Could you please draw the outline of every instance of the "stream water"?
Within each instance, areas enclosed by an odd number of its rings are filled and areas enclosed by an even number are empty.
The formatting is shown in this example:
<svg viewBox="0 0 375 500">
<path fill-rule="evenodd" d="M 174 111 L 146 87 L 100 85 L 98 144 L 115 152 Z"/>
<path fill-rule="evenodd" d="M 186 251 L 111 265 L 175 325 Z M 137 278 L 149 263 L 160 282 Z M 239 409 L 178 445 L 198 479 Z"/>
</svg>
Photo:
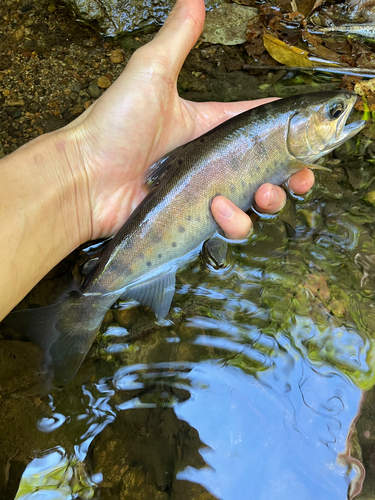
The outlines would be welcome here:
<svg viewBox="0 0 375 500">
<path fill-rule="evenodd" d="M 373 499 L 371 460 L 375 429 L 373 422 L 360 420 L 361 408 L 371 403 L 375 372 L 374 245 L 375 209 L 371 203 L 375 176 L 372 141 L 362 134 L 332 153 L 326 162 L 333 173 L 318 172 L 316 185 L 306 199 L 291 199 L 278 217 L 257 217 L 254 232 L 246 244 L 230 246 L 225 266 L 217 270 L 210 266 L 203 256 L 178 273 L 175 297 L 167 320 L 157 323 L 152 312 L 133 303 L 119 303 L 113 308 L 106 327 L 74 381 L 66 387 L 49 393 L 44 404 L 29 415 L 36 438 L 32 459 L 23 473 L 16 499 L 93 499 L 233 499 L 344 500 L 364 486 L 359 498 Z M 364 455 L 368 456 L 366 480 L 363 471 Z"/>
</svg>

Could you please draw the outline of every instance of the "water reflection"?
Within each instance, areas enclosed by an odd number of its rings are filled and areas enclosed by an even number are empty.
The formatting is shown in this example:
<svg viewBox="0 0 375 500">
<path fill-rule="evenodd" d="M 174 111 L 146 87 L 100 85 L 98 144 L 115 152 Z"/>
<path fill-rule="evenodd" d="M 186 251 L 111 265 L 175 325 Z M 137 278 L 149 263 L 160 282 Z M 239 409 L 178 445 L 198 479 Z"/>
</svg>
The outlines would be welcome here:
<svg viewBox="0 0 375 500">
<path fill-rule="evenodd" d="M 34 461 L 25 472 L 19 498 L 33 498 L 33 493 L 46 489 L 44 482 L 25 490 L 33 474 L 46 481 L 62 468 L 65 475 L 57 475 L 62 498 L 80 497 L 135 499 L 201 499 L 283 498 L 303 500 L 344 500 L 351 483 L 361 484 L 358 454 L 350 455 L 354 433 L 352 424 L 357 416 L 363 389 L 372 388 L 375 380 L 373 277 L 371 265 L 375 254 L 373 209 L 362 201 L 366 179 L 372 176 L 359 165 L 352 180 L 344 176 L 318 177 L 317 196 L 312 195 L 307 203 L 290 210 L 287 220 L 258 220 L 257 231 L 247 244 L 232 246 L 228 265 L 217 271 L 198 261 L 179 274 L 173 308 L 167 321 L 155 323 L 153 316 L 144 309 L 119 304 L 113 311 L 114 320 L 95 349 L 96 354 L 84 365 L 71 385 L 54 395 L 49 408 L 39 421 L 38 429 L 65 443 L 64 450 L 52 450 L 49 455 L 58 463 L 51 468 Z M 347 199 L 349 181 L 359 184 Z M 364 426 L 364 439 L 370 439 L 371 431 Z M 332 202 L 332 192 L 338 195 Z"/>
</svg>

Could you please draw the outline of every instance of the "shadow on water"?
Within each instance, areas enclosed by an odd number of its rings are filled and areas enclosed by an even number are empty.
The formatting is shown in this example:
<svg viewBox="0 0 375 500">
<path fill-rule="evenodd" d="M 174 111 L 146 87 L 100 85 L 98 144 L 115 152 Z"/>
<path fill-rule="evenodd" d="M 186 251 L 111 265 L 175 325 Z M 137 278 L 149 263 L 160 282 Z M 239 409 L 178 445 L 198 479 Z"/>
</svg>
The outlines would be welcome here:
<svg viewBox="0 0 375 500">
<path fill-rule="evenodd" d="M 371 492 L 374 445 L 373 437 L 372 388 L 375 379 L 374 348 L 374 207 L 370 196 L 375 188 L 371 143 L 363 136 L 335 151 L 327 161 L 333 173 L 318 173 L 316 187 L 306 200 L 291 199 L 278 217 L 256 219 L 254 234 L 245 245 L 232 245 L 224 267 L 214 270 L 202 257 L 178 274 L 176 292 L 169 317 L 158 324 L 149 310 L 119 302 L 106 317 L 107 328 L 92 349 L 89 356 L 71 384 L 40 399 L 35 388 L 7 384 L 12 374 L 2 374 L 1 416 L 5 443 L 16 439 L 7 426 L 15 425 L 23 444 L 13 444 L 15 456 L 1 455 L 5 477 L 0 479 L 4 498 L 13 498 L 23 471 L 17 499 L 117 498 L 122 499 L 235 499 L 342 500 L 359 491 L 364 480 L 362 460 L 367 472 L 363 493 Z M 20 341 L 22 355 L 1 348 L 2 358 L 19 356 L 24 370 L 31 344 Z M 362 415 L 358 420 L 364 390 L 368 391 Z M 50 294 L 51 284 L 46 280 L 45 293 Z M 39 360 L 37 349 L 32 357 Z"/>
</svg>

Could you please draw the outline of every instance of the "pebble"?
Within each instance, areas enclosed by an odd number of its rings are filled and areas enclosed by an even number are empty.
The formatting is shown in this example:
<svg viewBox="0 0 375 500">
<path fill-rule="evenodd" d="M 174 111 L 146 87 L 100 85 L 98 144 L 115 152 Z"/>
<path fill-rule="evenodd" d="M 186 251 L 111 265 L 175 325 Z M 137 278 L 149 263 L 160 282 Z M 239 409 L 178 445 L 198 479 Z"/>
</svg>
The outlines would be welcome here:
<svg viewBox="0 0 375 500">
<path fill-rule="evenodd" d="M 24 34 L 25 34 L 23 29 L 19 29 L 14 32 L 14 37 L 17 42 L 21 41 L 24 36 Z"/>
<path fill-rule="evenodd" d="M 82 113 L 84 110 L 84 109 L 83 105 L 79 104 L 75 106 L 71 108 L 70 107 L 70 112 L 74 115 L 78 115 Z"/>
<path fill-rule="evenodd" d="M 23 43 L 24 48 L 28 51 L 34 51 L 38 49 L 38 45 L 36 41 L 32 40 L 27 40 L 26 38 Z"/>
<path fill-rule="evenodd" d="M 28 5 L 22 6 L 20 9 L 20 11 L 24 13 L 25 12 L 29 11 L 29 10 L 33 9 L 33 5 L 29 4 Z"/>
<path fill-rule="evenodd" d="M 89 85 L 88 90 L 89 95 L 93 98 L 96 99 L 101 96 L 101 91 L 98 86 L 99 85 L 94 84 L 90 84 L 92 85 Z"/>
<path fill-rule="evenodd" d="M 13 107 L 11 106 L 18 107 L 23 107 L 25 105 L 25 101 L 21 99 L 19 100 L 8 100 L 6 103 L 7 105 Z"/>
<path fill-rule="evenodd" d="M 80 95 L 76 92 L 71 92 L 69 96 L 70 99 L 73 100 L 77 100 L 79 96 Z"/>
<path fill-rule="evenodd" d="M 74 92 L 79 93 L 82 89 L 82 84 L 77 81 L 75 81 L 70 84 L 70 89 Z"/>
<path fill-rule="evenodd" d="M 97 81 L 97 83 L 98 87 L 103 88 L 105 89 L 110 87 L 111 83 L 111 81 L 105 76 L 100 76 Z"/>
<path fill-rule="evenodd" d="M 111 51 L 110 60 L 112 64 L 118 64 L 124 61 L 124 57 L 120 48 Z"/>
</svg>

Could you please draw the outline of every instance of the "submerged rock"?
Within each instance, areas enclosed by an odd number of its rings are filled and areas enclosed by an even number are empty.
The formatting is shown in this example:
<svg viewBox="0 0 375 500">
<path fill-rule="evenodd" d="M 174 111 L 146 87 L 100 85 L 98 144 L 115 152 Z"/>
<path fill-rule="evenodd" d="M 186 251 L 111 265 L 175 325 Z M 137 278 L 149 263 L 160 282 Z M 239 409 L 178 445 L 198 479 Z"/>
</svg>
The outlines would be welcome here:
<svg viewBox="0 0 375 500">
<path fill-rule="evenodd" d="M 113 36 L 140 31 L 152 26 L 161 26 L 175 3 L 175 0 L 64 0 L 65 4 L 81 19 L 106 36 Z M 233 45 L 243 43 L 246 39 L 246 28 L 249 20 L 258 14 L 256 9 L 236 4 L 229 4 L 222 0 L 206 0 L 207 12 L 205 27 L 201 40 L 206 42 Z"/>
<path fill-rule="evenodd" d="M 243 44 L 246 40 L 246 30 L 249 20 L 254 18 L 258 13 L 257 9 L 232 3 L 218 2 L 215 6 L 207 12 L 204 30 L 200 38 L 202 41 L 215 44 L 232 45 Z"/>
<path fill-rule="evenodd" d="M 144 29 L 153 25 L 162 25 L 176 0 L 64 0 L 67 7 L 75 12 L 78 17 L 100 31 L 104 36 L 115 36 L 124 33 L 128 33 Z"/>
</svg>

